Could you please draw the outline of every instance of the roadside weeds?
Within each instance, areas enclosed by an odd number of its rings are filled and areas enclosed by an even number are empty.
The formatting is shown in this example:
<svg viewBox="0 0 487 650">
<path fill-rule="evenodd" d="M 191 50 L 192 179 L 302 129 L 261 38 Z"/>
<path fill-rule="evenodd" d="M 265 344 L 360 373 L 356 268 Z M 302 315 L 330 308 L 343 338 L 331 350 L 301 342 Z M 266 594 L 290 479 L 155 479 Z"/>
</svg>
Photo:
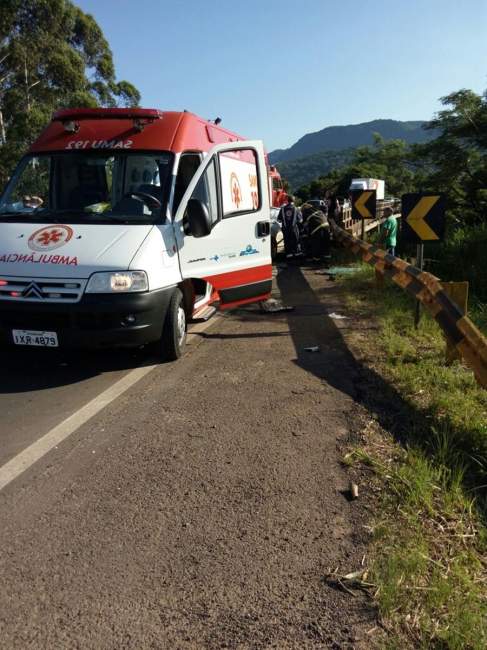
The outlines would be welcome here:
<svg viewBox="0 0 487 650">
<path fill-rule="evenodd" d="M 378 395 L 373 386 L 362 385 L 362 400 L 369 413 L 358 426 L 360 442 L 344 456 L 344 462 L 370 474 L 371 485 L 378 498 L 377 516 L 371 527 L 373 539 L 369 564 L 360 575 L 336 577 L 346 589 L 365 589 L 378 605 L 381 623 L 387 632 L 387 640 L 379 634 L 377 644 L 387 648 L 414 648 L 482 649 L 487 647 L 487 531 L 485 527 L 487 508 L 487 393 L 477 386 L 471 372 L 457 362 L 448 367 L 444 360 L 444 340 L 435 322 L 423 313 L 419 329 L 413 329 L 413 301 L 399 289 L 386 283 L 383 290 L 374 289 L 374 270 L 363 264 L 356 274 L 338 280 L 337 288 L 348 306 L 353 325 L 343 334 L 357 361 L 383 379 L 391 388 L 390 394 Z M 372 318 L 378 323 L 378 330 L 363 326 Z"/>
</svg>

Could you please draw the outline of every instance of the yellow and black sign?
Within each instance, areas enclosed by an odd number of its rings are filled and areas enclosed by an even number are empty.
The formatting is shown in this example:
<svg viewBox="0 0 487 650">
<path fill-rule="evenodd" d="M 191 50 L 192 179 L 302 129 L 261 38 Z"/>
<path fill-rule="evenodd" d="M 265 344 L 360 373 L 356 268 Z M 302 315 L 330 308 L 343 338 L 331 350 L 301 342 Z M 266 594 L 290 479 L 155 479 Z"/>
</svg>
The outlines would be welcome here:
<svg viewBox="0 0 487 650">
<path fill-rule="evenodd" d="M 376 219 L 376 190 L 352 190 L 351 194 L 352 196 L 352 219 Z"/>
<path fill-rule="evenodd" d="M 415 243 L 420 243 L 426 241 L 440 241 L 444 238 L 445 224 L 445 203 L 444 198 L 441 194 L 419 193 L 410 193 L 402 196 L 402 220 L 403 224 L 402 233 L 402 239 Z"/>
</svg>

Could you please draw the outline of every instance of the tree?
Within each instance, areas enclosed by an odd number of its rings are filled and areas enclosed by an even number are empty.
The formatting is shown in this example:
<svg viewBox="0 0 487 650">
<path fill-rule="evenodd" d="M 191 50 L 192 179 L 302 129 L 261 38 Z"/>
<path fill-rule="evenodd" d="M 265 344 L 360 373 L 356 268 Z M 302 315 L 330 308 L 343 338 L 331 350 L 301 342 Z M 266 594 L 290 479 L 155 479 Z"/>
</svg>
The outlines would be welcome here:
<svg viewBox="0 0 487 650">
<path fill-rule="evenodd" d="M 450 217 L 459 224 L 473 225 L 487 222 L 487 91 L 482 97 L 472 91 L 463 89 L 445 97 L 441 100 L 446 109 L 439 112 L 437 116 L 427 126 L 439 130 L 439 137 L 426 144 L 412 146 L 412 159 L 422 173 L 422 188 L 446 193 Z"/>
<path fill-rule="evenodd" d="M 386 183 L 387 194 L 397 197 L 407 192 L 414 191 L 415 183 L 415 171 L 410 162 L 410 147 L 406 142 L 400 139 L 385 141 L 379 134 L 375 134 L 373 147 L 361 147 L 357 149 L 349 173 L 354 177 L 367 177 L 384 179 Z"/>
<path fill-rule="evenodd" d="M 141 96 L 132 84 L 126 81 L 116 81 L 112 53 L 100 27 L 92 16 L 83 12 L 69 0 L 2 0 L 0 11 L 0 108 L 2 112 L 6 142 L 0 148 L 0 181 L 3 185 L 14 163 L 49 120 L 53 111 L 63 107 L 137 105 Z"/>
</svg>

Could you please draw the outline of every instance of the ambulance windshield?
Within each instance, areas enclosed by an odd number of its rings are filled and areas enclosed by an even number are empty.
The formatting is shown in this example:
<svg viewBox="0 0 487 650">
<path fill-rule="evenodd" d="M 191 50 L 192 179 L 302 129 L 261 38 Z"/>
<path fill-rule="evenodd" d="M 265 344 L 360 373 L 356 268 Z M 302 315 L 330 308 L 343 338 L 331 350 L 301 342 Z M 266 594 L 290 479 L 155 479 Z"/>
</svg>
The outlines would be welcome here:
<svg viewBox="0 0 487 650">
<path fill-rule="evenodd" d="M 172 153 L 112 152 L 101 152 L 82 151 L 78 152 L 43 154 L 27 156 L 20 164 L 2 196 L 0 204 L 0 220 L 33 222 L 50 220 L 77 223 L 105 223 L 150 224 L 162 221 L 165 209 L 173 159 Z"/>
</svg>

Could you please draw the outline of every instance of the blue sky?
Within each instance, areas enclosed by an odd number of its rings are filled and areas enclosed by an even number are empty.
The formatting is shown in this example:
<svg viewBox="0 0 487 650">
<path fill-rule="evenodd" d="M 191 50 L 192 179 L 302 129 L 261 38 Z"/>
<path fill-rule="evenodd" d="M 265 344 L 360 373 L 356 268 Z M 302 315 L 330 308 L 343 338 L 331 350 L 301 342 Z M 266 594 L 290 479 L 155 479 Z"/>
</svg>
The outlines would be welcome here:
<svg viewBox="0 0 487 650">
<path fill-rule="evenodd" d="M 93 14 L 103 30 L 113 51 L 117 75 L 134 83 L 142 93 L 142 105 L 164 109 L 189 110 L 207 118 L 221 116 L 226 127 L 249 137 L 264 139 L 268 150 L 289 146 L 306 133 L 332 125 L 358 123 L 377 118 L 410 119 L 428 119 L 441 107 L 437 98 L 463 87 L 482 92 L 487 88 L 487 0 L 294 0 L 73 0 L 86 12 Z"/>
</svg>

